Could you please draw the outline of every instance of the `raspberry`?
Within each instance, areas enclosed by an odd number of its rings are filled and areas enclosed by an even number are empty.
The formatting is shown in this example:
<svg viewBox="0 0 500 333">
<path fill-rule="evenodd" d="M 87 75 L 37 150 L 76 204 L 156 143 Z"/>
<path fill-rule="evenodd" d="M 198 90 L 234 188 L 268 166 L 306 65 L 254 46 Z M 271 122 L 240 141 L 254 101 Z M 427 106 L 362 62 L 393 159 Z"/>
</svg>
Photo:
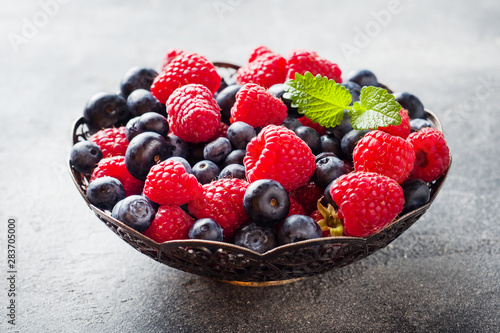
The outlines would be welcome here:
<svg viewBox="0 0 500 333">
<path fill-rule="evenodd" d="M 161 243 L 172 240 L 188 239 L 189 230 L 194 223 L 196 221 L 178 206 L 161 205 L 158 209 L 154 219 L 148 229 L 144 233 L 144 235 L 159 243 Z"/>
<path fill-rule="evenodd" d="M 318 73 L 333 80 L 338 83 L 342 83 L 341 75 L 341 71 L 337 64 L 333 63 L 330 61 L 319 56 L 316 52 L 304 50 L 294 50 L 289 56 L 287 60 L 288 64 L 288 72 L 287 79 L 295 79 L 295 72 L 303 75 L 307 71 L 311 72 L 315 77 Z"/>
<path fill-rule="evenodd" d="M 92 135 L 88 140 L 97 144 L 101 150 L 104 158 L 112 156 L 124 156 L 129 143 L 126 137 L 125 130 L 125 125 L 117 128 L 109 128 L 103 129 Z"/>
<path fill-rule="evenodd" d="M 212 94 L 216 92 L 220 85 L 221 79 L 214 66 L 205 58 L 195 53 L 183 53 L 171 60 L 162 73 L 156 77 L 151 86 L 151 92 L 161 103 L 165 104 L 171 94 L 178 88 L 187 84 L 200 84 L 206 86 Z"/>
<path fill-rule="evenodd" d="M 187 53 L 183 50 L 179 49 L 169 49 L 165 55 L 162 64 L 162 71 L 164 71 L 166 67 L 172 60 L 185 53 Z"/>
<path fill-rule="evenodd" d="M 220 109 L 209 89 L 199 84 L 189 84 L 176 89 L 167 102 L 167 109 L 169 126 L 173 133 L 175 135 L 186 141 L 194 143 L 203 142 L 213 137 L 220 125 L 221 121 Z"/>
<path fill-rule="evenodd" d="M 190 213 L 198 219 L 205 218 L 210 218 L 217 222 L 222 227 L 223 231 L 224 239 L 228 240 L 233 236 L 236 230 L 248 220 L 243 205 L 243 198 L 246 190 L 249 184 L 244 180 L 233 178 L 223 178 L 204 185 L 203 186 L 203 193 L 194 200 L 189 203 L 188 208 Z"/>
<path fill-rule="evenodd" d="M 320 125 L 319 123 L 315 123 L 313 122 L 308 118 L 304 116 L 299 118 L 298 119 L 303 126 L 307 126 L 312 128 L 317 131 L 320 136 L 326 135 L 327 134 L 326 129 L 325 127 Z"/>
<path fill-rule="evenodd" d="M 323 206 L 319 201 L 317 204 L 317 209 L 311 213 L 310 217 L 314 219 L 317 222 L 321 229 L 322 237 L 328 237 L 343 236 L 343 224 L 334 208 L 331 204 L 328 204 L 327 207 Z"/>
<path fill-rule="evenodd" d="M 310 215 L 317 207 L 317 202 L 323 195 L 323 189 L 321 188 L 313 182 L 309 183 L 293 191 L 289 192 L 289 197 L 294 199 L 301 204 L 305 212 L 304 216 L 305 215 Z"/>
<path fill-rule="evenodd" d="M 399 113 L 401 117 L 401 122 L 399 125 L 393 126 L 395 125 L 390 125 L 386 127 L 379 127 L 378 130 L 380 130 L 395 136 L 398 136 L 404 139 L 406 139 L 410 133 L 411 132 L 410 119 L 408 113 L 405 109 L 402 108 Z"/>
<path fill-rule="evenodd" d="M 247 151 L 244 161 L 248 181 L 251 182 L 261 179 L 272 179 L 279 182 L 287 191 L 295 190 L 306 183 L 314 173 L 316 165 L 315 158 L 307 144 L 298 137 L 294 132 L 289 130 L 282 126 L 269 125 L 262 129 L 258 136 L 253 138 L 247 145 Z"/>
<path fill-rule="evenodd" d="M 239 84 L 253 83 L 258 84 L 263 87 L 268 88 L 275 84 L 282 83 L 286 80 L 287 72 L 288 71 L 286 59 L 281 56 L 281 55 L 273 53 L 265 53 L 246 65 L 238 69 L 236 77 Z"/>
<path fill-rule="evenodd" d="M 218 126 L 216 131 L 214 135 L 207 141 L 210 142 L 211 142 L 221 137 L 226 138 L 229 125 L 223 122 L 220 122 L 219 126 Z"/>
<path fill-rule="evenodd" d="M 183 165 L 179 162 L 172 160 L 166 160 L 150 168 L 144 187 L 144 194 L 152 201 L 161 205 L 182 205 L 191 201 L 203 192 L 202 187 L 198 182 L 194 175 L 187 173 Z"/>
<path fill-rule="evenodd" d="M 443 133 L 434 128 L 426 127 L 417 132 L 411 133 L 406 141 L 410 142 L 413 146 L 415 151 L 416 157 L 413 169 L 409 178 L 416 178 L 424 180 L 426 182 L 430 182 L 439 178 L 446 171 L 450 164 L 450 160 L 449 149 L 445 140 Z"/>
<path fill-rule="evenodd" d="M 252 52 L 249 58 L 248 63 L 250 63 L 257 59 L 259 57 L 263 55 L 270 54 L 274 54 L 268 47 L 264 46 L 260 46 L 255 49 Z"/>
<path fill-rule="evenodd" d="M 354 167 L 356 171 L 373 172 L 395 179 L 398 183 L 402 183 L 406 179 L 413 168 L 415 158 L 415 154 L 412 144 L 400 137 L 396 136 L 377 130 L 367 133 L 357 144 L 353 153 Z"/>
<path fill-rule="evenodd" d="M 293 215 L 306 215 L 306 213 L 302 205 L 295 199 L 291 197 L 289 197 L 290 205 L 289 212 L 287 216 L 286 217 Z"/>
<path fill-rule="evenodd" d="M 141 194 L 143 187 L 144 183 L 131 175 L 127 169 L 125 163 L 125 156 L 112 156 L 114 157 L 103 158 L 97 165 L 93 171 L 91 177 L 90 182 L 98 178 L 101 178 L 107 176 L 115 178 L 119 180 L 122 184 L 124 188 L 126 196 L 135 195 Z"/>
<path fill-rule="evenodd" d="M 236 101 L 231 109 L 231 115 L 230 122 L 233 123 L 239 121 L 244 122 L 254 127 L 263 127 L 272 124 L 277 125 L 281 125 L 287 116 L 287 106 L 279 99 L 270 94 L 265 88 L 253 83 L 248 83 L 243 86 L 236 95 Z"/>
<path fill-rule="evenodd" d="M 402 188 L 394 179 L 372 172 L 354 172 L 340 177 L 333 183 L 330 189 L 330 193 L 333 199 L 339 208 L 338 215 L 343 222 L 344 235 L 349 236 L 362 237 L 366 237 L 379 231 L 393 220 L 402 210 L 404 206 L 404 197 Z"/>
</svg>

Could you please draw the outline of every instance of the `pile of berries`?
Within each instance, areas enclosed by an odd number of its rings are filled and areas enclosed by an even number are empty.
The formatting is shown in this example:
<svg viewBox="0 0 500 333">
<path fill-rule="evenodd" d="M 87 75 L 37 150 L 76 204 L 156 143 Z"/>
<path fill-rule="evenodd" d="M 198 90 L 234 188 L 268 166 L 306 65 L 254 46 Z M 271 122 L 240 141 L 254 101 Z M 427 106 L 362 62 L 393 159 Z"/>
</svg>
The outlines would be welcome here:
<svg viewBox="0 0 500 333">
<path fill-rule="evenodd" d="M 303 116 L 286 96 L 286 81 L 306 72 L 327 77 L 348 88 L 354 103 L 364 86 L 379 86 L 376 76 L 369 70 L 353 71 L 342 78 L 341 71 L 336 64 L 311 51 L 295 50 L 286 58 L 262 46 L 252 52 L 247 63 L 231 77 L 221 77 L 214 65 L 201 55 L 176 49 L 168 51 L 163 61 L 161 74 L 150 68 L 132 68 L 122 79 L 119 94 L 101 92 L 91 97 L 85 107 L 84 115 L 91 137 L 72 146 L 70 159 L 73 169 L 87 176 L 89 183 L 86 193 L 89 201 L 125 224 L 157 242 L 182 239 L 199 239 L 230 242 L 263 253 L 280 245 L 321 237 L 343 236 L 366 237 L 376 233 L 396 218 L 427 203 L 430 197 L 429 184 L 444 174 L 450 163 L 449 151 L 443 135 L 426 120 L 423 105 L 416 96 L 405 92 L 393 94 L 401 106 L 401 124 L 361 131 L 353 129 L 348 112 L 344 112 L 343 122 L 332 128 L 326 128 Z"/>
</svg>

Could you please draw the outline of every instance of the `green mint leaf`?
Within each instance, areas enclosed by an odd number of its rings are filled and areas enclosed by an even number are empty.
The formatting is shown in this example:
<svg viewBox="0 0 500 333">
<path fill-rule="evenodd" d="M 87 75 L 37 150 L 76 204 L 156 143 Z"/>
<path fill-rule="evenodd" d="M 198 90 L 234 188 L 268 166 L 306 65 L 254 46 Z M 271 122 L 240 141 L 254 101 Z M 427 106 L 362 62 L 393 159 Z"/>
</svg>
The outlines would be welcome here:
<svg viewBox="0 0 500 333">
<path fill-rule="evenodd" d="M 359 101 L 354 103 L 353 108 L 349 111 L 351 118 L 351 123 L 354 129 L 359 130 L 377 129 L 379 127 L 385 127 L 391 125 L 399 125 L 401 122 L 401 117 L 399 113 L 401 109 L 401 105 L 395 100 L 393 95 L 389 94 L 385 89 L 371 86 L 366 86 L 362 88 Z"/>
<path fill-rule="evenodd" d="M 285 98 L 292 100 L 292 106 L 298 108 L 298 112 L 304 115 L 312 121 L 326 127 L 333 127 L 337 125 L 342 121 L 344 109 L 348 109 L 352 99 L 349 90 L 334 81 L 320 75 L 314 76 L 308 71 L 303 75 L 295 73 L 295 79 L 287 81 L 285 87 L 286 91 Z"/>
</svg>

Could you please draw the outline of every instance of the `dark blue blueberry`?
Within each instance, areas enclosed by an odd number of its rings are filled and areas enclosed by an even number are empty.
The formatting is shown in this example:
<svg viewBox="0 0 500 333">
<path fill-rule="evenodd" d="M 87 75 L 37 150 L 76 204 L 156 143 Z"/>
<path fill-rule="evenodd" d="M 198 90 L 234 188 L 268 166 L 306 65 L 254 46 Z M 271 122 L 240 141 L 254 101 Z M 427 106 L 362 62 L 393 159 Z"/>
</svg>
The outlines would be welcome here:
<svg viewBox="0 0 500 333">
<path fill-rule="evenodd" d="M 353 129 L 351 122 L 351 116 L 350 116 L 348 111 L 344 109 L 343 114 L 343 118 L 340 124 L 334 127 L 331 127 L 326 129 L 328 135 L 329 134 L 334 135 L 337 139 L 341 140 L 346 133 L 347 133 Z"/>
<path fill-rule="evenodd" d="M 411 119 L 418 118 L 425 118 L 424 106 L 417 96 L 414 95 L 407 92 L 397 92 L 393 94 L 396 100 L 403 108 L 407 110 Z"/>
<path fill-rule="evenodd" d="M 311 127 L 307 126 L 298 126 L 294 131 L 296 135 L 300 138 L 308 145 L 311 150 L 313 154 L 317 154 L 321 152 L 321 140 L 320 136 L 316 130 Z"/>
<path fill-rule="evenodd" d="M 290 201 L 287 192 L 279 182 L 268 179 L 261 179 L 251 183 L 247 188 L 243 200 L 243 205 L 249 219 L 253 222 L 260 226 L 267 227 L 273 227 L 280 223 L 289 213 L 290 205 Z"/>
<path fill-rule="evenodd" d="M 316 169 L 314 174 L 313 179 L 316 184 L 322 188 L 324 188 L 334 180 L 341 176 L 350 172 L 350 168 L 348 165 L 338 158 L 333 156 L 327 156 L 316 160 Z"/>
<path fill-rule="evenodd" d="M 169 126 L 167 118 L 157 113 L 152 112 L 148 112 L 136 117 L 132 118 L 127 124 L 125 130 L 126 137 L 129 142 L 137 135 L 146 132 L 153 132 L 157 133 L 166 138 L 169 132 Z"/>
<path fill-rule="evenodd" d="M 112 216 L 128 226 L 140 232 L 143 232 L 148 229 L 155 216 L 155 210 L 148 200 L 144 197 L 140 195 L 131 195 L 117 203 L 113 209 Z"/>
<path fill-rule="evenodd" d="M 125 198 L 125 192 L 123 186 L 121 182 L 115 178 L 111 177 L 103 177 L 93 180 L 88 186 L 86 192 L 88 200 L 95 206 L 100 209 L 107 210 L 112 210 L 115 205 L 121 200 Z"/>
<path fill-rule="evenodd" d="M 352 97 L 352 102 L 359 101 L 359 99 L 362 87 L 360 85 L 353 81 L 347 81 L 341 84 L 343 86 L 348 89 Z"/>
<path fill-rule="evenodd" d="M 204 147 L 203 154 L 204 159 L 209 160 L 215 163 L 218 163 L 224 161 L 231 151 L 232 149 L 230 141 L 226 138 L 220 137 L 209 143 Z"/>
<path fill-rule="evenodd" d="M 236 149 L 238 150 L 233 150 L 226 158 L 224 164 L 226 166 L 232 164 L 237 164 L 244 165 L 243 161 L 246 154 L 246 150 L 242 149 Z"/>
<path fill-rule="evenodd" d="M 174 147 L 173 152 L 172 151 L 173 156 L 178 156 L 187 159 L 189 152 L 188 144 L 182 139 L 174 134 L 170 133 L 166 138 L 167 141 L 170 145 Z M 201 155 L 202 157 L 202 153 L 201 151 Z"/>
<path fill-rule="evenodd" d="M 98 162 L 103 158 L 102 150 L 94 142 L 86 141 L 82 141 L 75 144 L 72 148 L 70 154 L 70 161 L 75 170 L 84 174 L 89 175 Z"/>
<path fill-rule="evenodd" d="M 213 162 L 209 160 L 202 160 L 194 165 L 192 168 L 193 176 L 194 174 L 198 181 L 201 185 L 209 183 L 217 178 L 220 173 L 220 168 Z"/>
<path fill-rule="evenodd" d="M 323 194 L 323 202 L 324 200 L 325 204 L 329 204 L 336 208 L 337 208 L 337 206 L 330 194 L 330 188 L 335 181 L 335 180 L 326 186 L 326 187 Z"/>
<path fill-rule="evenodd" d="M 121 93 L 126 99 L 135 89 L 144 89 L 149 90 L 154 80 L 158 74 L 155 70 L 148 68 L 144 68 L 134 67 L 127 71 L 122 79 L 120 86 Z"/>
<path fill-rule="evenodd" d="M 230 164 L 223 168 L 219 175 L 219 178 L 234 178 L 246 180 L 246 175 L 244 166 L 240 164 Z"/>
<path fill-rule="evenodd" d="M 403 190 L 405 202 L 402 214 L 405 214 L 418 208 L 424 205 L 429 201 L 430 197 L 430 190 L 427 184 L 423 180 L 419 179 L 413 180 L 408 180 L 401 184 Z"/>
<path fill-rule="evenodd" d="M 148 90 L 144 89 L 137 89 L 130 94 L 127 99 L 127 105 L 131 113 L 132 117 L 136 117 L 148 112 L 154 112 L 162 115 L 166 117 L 167 116 L 165 104 L 160 103 L 158 99 Z"/>
<path fill-rule="evenodd" d="M 130 112 L 127 106 L 126 101 L 122 96 L 112 93 L 101 92 L 96 94 L 89 99 L 84 110 L 84 117 L 91 133 L 94 133 L 104 128 L 109 128 L 115 126 L 120 126 L 126 123 L 129 118 Z"/>
<path fill-rule="evenodd" d="M 173 146 L 168 143 L 160 134 L 152 132 L 145 132 L 138 135 L 131 140 L 125 154 L 125 163 L 127 169 L 131 175 L 140 180 L 145 180 L 151 167 L 172 156 Z"/>
<path fill-rule="evenodd" d="M 344 157 L 350 161 L 352 161 L 352 155 L 357 142 L 363 138 L 365 134 L 369 132 L 368 130 L 354 130 L 354 129 L 345 134 L 341 141 L 341 147 L 343 154 Z"/>
<path fill-rule="evenodd" d="M 244 122 L 238 121 L 230 125 L 227 131 L 227 138 L 235 149 L 246 149 L 247 144 L 256 136 L 256 132 L 254 128 L 250 125 Z"/>
<path fill-rule="evenodd" d="M 237 84 L 233 85 L 230 85 L 218 93 L 215 99 L 221 109 L 221 121 L 229 125 L 230 125 L 230 118 L 231 116 L 230 111 L 236 100 L 236 95 L 242 86 Z"/>
<path fill-rule="evenodd" d="M 417 132 L 421 129 L 427 127 L 433 127 L 432 123 L 425 119 L 420 118 L 416 118 L 411 120 L 410 121 L 411 132 Z"/>
<path fill-rule="evenodd" d="M 241 246 L 262 254 L 274 248 L 278 245 L 275 232 L 273 229 L 259 226 L 253 223 L 241 227 L 236 233 L 234 239 L 234 244 Z"/>
<path fill-rule="evenodd" d="M 198 239 L 214 241 L 223 241 L 223 230 L 219 224 L 213 220 L 209 218 L 204 218 L 196 221 L 191 227 L 188 234 L 189 239 Z"/>
<path fill-rule="evenodd" d="M 143 192 L 141 195 L 149 202 L 155 211 L 158 211 L 158 209 L 161 205 L 153 201 L 146 196 L 145 196 Z"/>
<path fill-rule="evenodd" d="M 322 237 L 321 229 L 316 221 L 310 217 L 305 215 L 291 215 L 285 219 L 279 229 L 278 234 L 278 241 L 280 245 L 298 242 L 310 239 L 318 238 Z"/>
<path fill-rule="evenodd" d="M 303 126 L 303 125 L 297 118 L 287 117 L 286 117 L 283 123 L 283 127 L 284 126 L 290 130 L 294 131 L 297 127 Z"/>
<path fill-rule="evenodd" d="M 362 87 L 367 86 L 373 86 L 377 87 L 378 85 L 378 81 L 374 73 L 369 70 L 365 69 L 360 69 L 362 70 L 354 70 L 350 72 L 344 77 L 344 81 L 351 81 L 356 83 L 360 86 Z"/>
<path fill-rule="evenodd" d="M 324 152 L 329 152 L 333 153 L 337 156 L 342 156 L 341 143 L 340 139 L 339 139 L 333 135 L 326 134 L 328 135 L 325 135 L 321 136 L 321 151 Z"/>
<path fill-rule="evenodd" d="M 201 161 L 204 160 L 203 154 L 204 148 L 206 143 L 202 142 L 200 143 L 187 143 L 188 147 L 188 152 L 187 159 L 190 164 L 192 166 Z"/>
<path fill-rule="evenodd" d="M 187 173 L 193 174 L 192 173 L 192 169 L 188 161 L 185 159 L 179 156 L 174 156 L 169 158 L 168 159 L 168 160 L 172 160 L 181 163 L 184 167 Z"/>
<path fill-rule="evenodd" d="M 287 107 L 287 112 L 289 117 L 295 118 L 299 118 L 303 116 L 303 115 L 298 113 L 298 108 L 294 107 L 292 107 L 292 100 L 285 97 L 284 95 L 286 92 L 285 88 L 285 84 L 280 83 L 272 86 L 268 89 L 268 92 L 272 94 L 273 96 L 282 100 L 283 102 Z"/>
</svg>

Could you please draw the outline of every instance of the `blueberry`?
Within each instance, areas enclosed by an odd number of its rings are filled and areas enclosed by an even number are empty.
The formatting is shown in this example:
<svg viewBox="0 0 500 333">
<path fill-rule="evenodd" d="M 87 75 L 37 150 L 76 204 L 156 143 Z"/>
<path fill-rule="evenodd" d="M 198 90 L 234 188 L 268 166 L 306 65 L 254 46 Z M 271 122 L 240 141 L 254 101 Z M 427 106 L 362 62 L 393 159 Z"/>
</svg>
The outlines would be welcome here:
<svg viewBox="0 0 500 333">
<path fill-rule="evenodd" d="M 168 143 L 160 134 L 152 132 L 145 132 L 138 135 L 131 140 L 125 154 L 125 162 L 127 170 L 129 171 L 131 175 L 140 180 L 145 180 L 152 166 L 172 156 L 173 146 Z"/>
<path fill-rule="evenodd" d="M 278 246 L 277 242 L 276 235 L 274 229 L 259 226 L 253 223 L 244 226 L 236 232 L 234 240 L 234 244 L 241 246 L 262 254 Z"/>
<path fill-rule="evenodd" d="M 246 154 L 246 150 L 242 149 L 236 149 L 238 150 L 233 150 L 226 158 L 224 164 L 226 166 L 232 164 L 237 164 L 244 165 L 243 161 Z"/>
<path fill-rule="evenodd" d="M 155 210 L 148 200 L 144 197 L 140 195 L 132 195 L 127 197 L 116 204 L 112 212 L 112 216 L 128 226 L 140 232 L 143 232 L 148 229 L 155 216 Z"/>
<path fill-rule="evenodd" d="M 165 138 L 169 132 L 169 126 L 167 118 L 157 113 L 152 112 L 148 112 L 136 117 L 132 118 L 126 125 L 125 133 L 128 141 L 130 142 L 133 138 L 139 134 L 146 132 L 154 132 L 159 134 Z"/>
<path fill-rule="evenodd" d="M 145 196 L 143 192 L 141 195 L 149 202 L 155 211 L 159 211 L 158 210 L 161 205 L 153 201 L 146 196 Z M 115 205 L 115 208 L 113 210 L 117 207 Z"/>
<path fill-rule="evenodd" d="M 213 220 L 209 218 L 203 218 L 196 221 L 191 227 L 188 234 L 189 239 L 198 239 L 214 241 L 223 241 L 223 230 L 219 224 Z"/>
<path fill-rule="evenodd" d="M 298 127 L 303 126 L 303 125 L 297 118 L 287 117 L 286 117 L 283 123 L 283 127 L 284 126 L 290 130 L 294 130 Z"/>
<path fill-rule="evenodd" d="M 246 180 L 245 166 L 238 164 L 229 164 L 223 169 L 222 170 L 219 175 L 219 178 L 236 178 Z"/>
<path fill-rule="evenodd" d="M 187 173 L 192 174 L 192 169 L 188 161 L 185 159 L 179 156 L 175 156 L 168 158 L 168 160 L 172 160 L 181 163 L 184 167 Z"/>
<path fill-rule="evenodd" d="M 290 201 L 287 192 L 280 183 L 274 180 L 266 179 L 261 179 L 251 183 L 246 189 L 243 200 L 243 205 L 249 219 L 253 222 L 260 226 L 267 227 L 273 227 L 280 223 L 289 213 L 290 205 Z"/>
<path fill-rule="evenodd" d="M 402 214 L 405 214 L 418 208 L 424 205 L 429 201 L 430 197 L 430 189 L 424 181 L 420 179 L 413 180 L 408 180 L 401 184 L 403 190 L 405 202 Z"/>
<path fill-rule="evenodd" d="M 331 196 L 330 192 L 330 188 L 333 184 L 335 181 L 335 180 L 326 186 L 323 195 L 323 200 L 326 204 L 330 204 L 334 207 L 337 208 L 337 206 L 335 202 Z"/>
<path fill-rule="evenodd" d="M 343 83 L 342 82 L 342 86 L 349 90 L 350 95 L 351 93 L 352 98 L 352 102 L 359 101 L 359 99 L 362 87 L 360 85 L 353 81 L 347 81 Z"/>
<path fill-rule="evenodd" d="M 84 117 L 91 133 L 96 132 L 104 128 L 109 128 L 115 126 L 119 126 L 125 123 L 129 118 L 130 111 L 127 106 L 126 101 L 122 96 L 112 93 L 101 92 L 96 94 L 89 99 L 84 110 Z"/>
<path fill-rule="evenodd" d="M 70 159 L 71 163 L 75 170 L 84 174 L 89 175 L 95 166 L 103 157 L 102 151 L 94 142 L 86 141 L 82 141 L 75 144 L 72 148 L 70 154 Z"/>
<path fill-rule="evenodd" d="M 311 150 L 313 154 L 317 154 L 321 152 L 321 140 L 320 136 L 316 130 L 308 126 L 298 126 L 294 131 L 296 135 L 300 138 L 308 145 Z"/>
<path fill-rule="evenodd" d="M 285 84 L 280 83 L 272 86 L 268 89 L 268 92 L 272 94 L 273 96 L 282 100 L 283 102 L 287 107 L 287 112 L 289 117 L 295 118 L 299 118 L 303 116 L 303 115 L 298 113 L 298 108 L 294 107 L 292 107 L 292 100 L 288 99 L 283 96 L 286 92 L 285 88 Z"/>
<path fill-rule="evenodd" d="M 204 159 L 209 160 L 215 163 L 221 162 L 225 160 L 227 156 L 232 150 L 230 141 L 226 138 L 220 137 L 209 143 L 204 147 L 203 154 Z"/>
<path fill-rule="evenodd" d="M 322 237 L 321 229 L 316 221 L 310 217 L 305 215 L 291 215 L 285 219 L 279 229 L 278 234 L 278 241 L 280 245 L 298 242 L 300 241 Z"/>
<path fill-rule="evenodd" d="M 98 208 L 105 210 L 112 210 L 116 203 L 125 198 L 125 192 L 123 186 L 121 182 L 115 178 L 106 176 L 93 180 L 88 186 L 86 192 L 87 198 L 92 204 Z"/>
<path fill-rule="evenodd" d="M 247 144 L 256 136 L 256 132 L 254 128 L 250 125 L 244 122 L 238 121 L 230 125 L 227 131 L 227 138 L 235 149 L 246 149 Z"/>
<path fill-rule="evenodd" d="M 190 164 L 190 165 L 194 165 L 199 162 L 203 160 L 204 160 L 203 153 L 206 143 L 202 142 L 200 143 L 188 143 L 188 150 L 187 159 Z"/>
<path fill-rule="evenodd" d="M 178 156 L 187 159 L 189 151 L 188 145 L 184 140 L 177 136 L 171 133 L 166 137 L 167 142 L 172 146 L 174 147 L 172 152 L 173 156 Z M 201 151 L 201 155 L 202 157 L 202 153 Z"/>
<path fill-rule="evenodd" d="M 344 109 L 343 114 L 343 118 L 340 124 L 334 127 L 328 128 L 327 129 L 327 134 L 329 134 L 333 135 L 340 140 L 342 139 L 344 135 L 353 129 L 351 122 L 351 116 L 350 116 L 348 111 Z"/>
<path fill-rule="evenodd" d="M 122 79 L 120 86 L 121 93 L 126 99 L 135 89 L 145 89 L 149 90 L 154 80 L 158 74 L 155 70 L 148 68 L 144 68 L 134 67 L 127 71 Z"/>
<path fill-rule="evenodd" d="M 356 83 L 357 84 L 362 87 L 369 86 L 378 86 L 378 81 L 374 73 L 369 70 L 365 69 L 360 69 L 362 70 L 354 70 L 348 73 L 344 79 L 346 81 L 351 81 Z"/>
<path fill-rule="evenodd" d="M 236 85 L 231 85 L 227 87 L 218 93 L 215 99 L 217 103 L 221 109 L 221 121 L 229 125 L 230 125 L 230 111 L 236 100 L 236 95 L 241 88 L 243 86 L 235 84 Z"/>
<path fill-rule="evenodd" d="M 425 118 L 424 106 L 417 96 L 414 95 L 407 92 L 397 92 L 393 94 L 396 100 L 403 108 L 407 110 L 411 119 L 418 118 Z"/>
<path fill-rule="evenodd" d="M 127 105 L 133 117 L 139 116 L 145 113 L 150 112 L 154 112 L 162 115 L 167 116 L 165 104 L 160 103 L 160 102 L 149 90 L 143 89 L 137 89 L 130 94 L 127 99 Z"/>
<path fill-rule="evenodd" d="M 345 157 L 351 161 L 352 161 L 352 155 L 357 142 L 363 138 L 365 134 L 369 132 L 368 130 L 354 130 L 354 129 L 345 134 L 341 141 L 341 147 L 344 157 Z"/>
<path fill-rule="evenodd" d="M 220 169 L 214 162 L 207 160 L 202 160 L 194 165 L 192 169 L 193 174 L 197 179 L 200 184 L 206 184 L 217 178 L 220 173 Z"/>
<path fill-rule="evenodd" d="M 341 143 L 339 139 L 333 135 L 331 135 L 327 134 L 320 137 L 321 143 L 321 151 L 324 152 L 329 152 L 333 153 L 337 156 L 342 156 Z"/>
<path fill-rule="evenodd" d="M 320 159 L 316 161 L 316 169 L 314 174 L 313 179 L 316 184 L 322 188 L 324 188 L 334 180 L 341 176 L 350 172 L 350 168 L 343 161 L 336 157 L 332 156 L 328 156 Z"/>
<path fill-rule="evenodd" d="M 416 132 L 425 127 L 433 127 L 432 123 L 425 119 L 420 118 L 416 118 L 411 120 L 410 121 L 411 132 Z"/>
</svg>

